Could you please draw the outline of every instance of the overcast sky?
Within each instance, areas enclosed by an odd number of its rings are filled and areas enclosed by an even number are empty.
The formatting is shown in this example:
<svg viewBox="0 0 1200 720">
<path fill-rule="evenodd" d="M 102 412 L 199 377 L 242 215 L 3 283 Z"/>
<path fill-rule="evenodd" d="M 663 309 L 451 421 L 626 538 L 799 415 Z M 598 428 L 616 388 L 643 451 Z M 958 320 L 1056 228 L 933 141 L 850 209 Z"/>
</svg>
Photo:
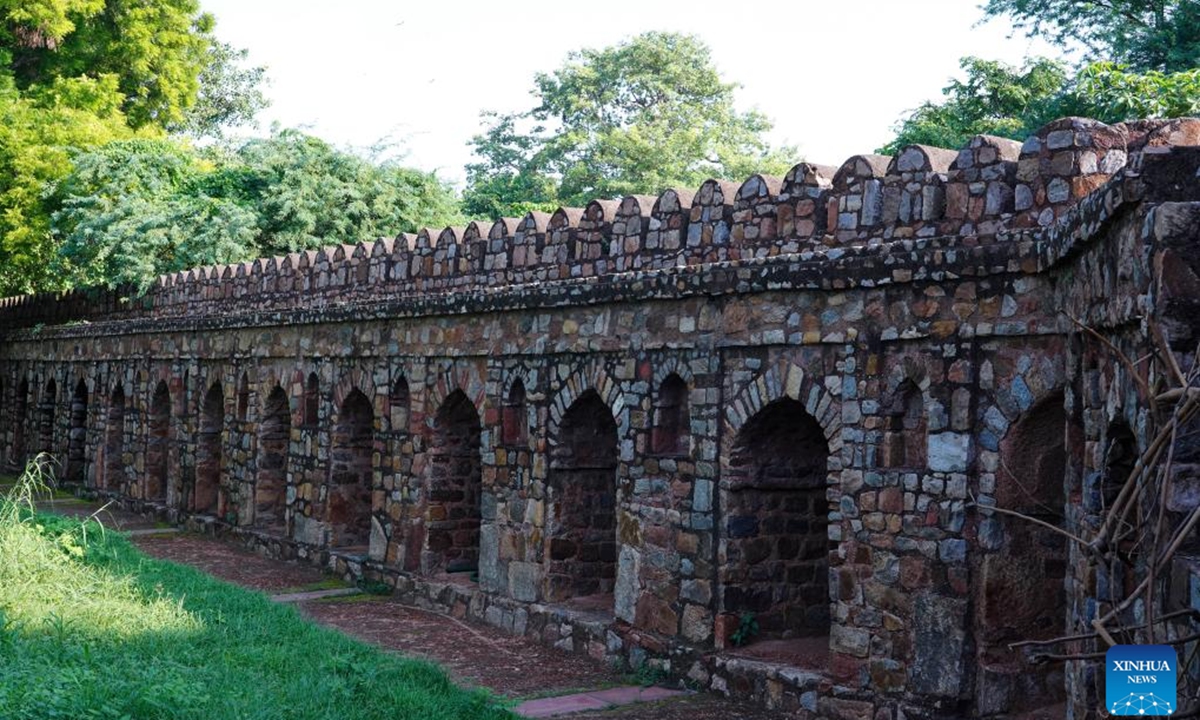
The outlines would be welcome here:
<svg viewBox="0 0 1200 720">
<path fill-rule="evenodd" d="M 404 148 L 407 163 L 460 183 L 471 152 L 466 142 L 481 130 L 480 110 L 514 111 L 530 107 L 533 74 L 558 68 L 569 51 L 584 47 L 600 48 L 649 29 L 695 33 L 709 46 L 723 79 L 741 84 L 739 106 L 758 108 L 774 122 L 773 142 L 795 144 L 806 160 L 835 165 L 854 153 L 867 152 L 887 141 L 896 119 L 926 99 L 936 99 L 965 54 L 1018 62 L 1027 54 L 1056 54 L 1046 44 L 1011 35 L 1011 26 L 1003 19 L 982 24 L 977 0 L 785 0 L 779 3 L 610 1 L 597 3 L 527 0 L 469 3 L 451 1 L 406 3 L 365 0 L 202 0 L 202 7 L 216 16 L 218 37 L 250 52 L 250 62 L 268 67 L 270 108 L 261 115 L 261 134 L 273 123 L 304 129 L 339 146 L 367 147 L 386 139 Z"/>
</svg>

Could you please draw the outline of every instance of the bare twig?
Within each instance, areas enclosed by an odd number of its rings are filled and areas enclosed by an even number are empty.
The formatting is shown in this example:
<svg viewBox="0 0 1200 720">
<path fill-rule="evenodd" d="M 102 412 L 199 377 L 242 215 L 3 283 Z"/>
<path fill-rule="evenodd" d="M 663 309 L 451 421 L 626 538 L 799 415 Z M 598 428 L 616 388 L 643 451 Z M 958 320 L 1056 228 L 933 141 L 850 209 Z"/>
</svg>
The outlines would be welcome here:
<svg viewBox="0 0 1200 720">
<path fill-rule="evenodd" d="M 1154 577 L 1154 573 L 1148 573 L 1134 591 L 1102 617 L 1092 621 L 1093 626 L 1110 645 L 1115 645 L 1105 629 L 1104 624 L 1112 619 L 1132 605 Z M 1162 569 L 1167 561 L 1173 557 L 1178 549 L 1189 536 L 1200 520 L 1200 504 L 1190 514 L 1188 519 L 1176 534 L 1163 557 L 1154 564 L 1156 570 Z"/>
<path fill-rule="evenodd" d="M 1061 643 L 1087 640 L 1097 638 L 1096 633 L 1085 633 L 1076 635 L 1064 636 L 1042 640 L 1027 640 L 1008 644 L 1009 649 L 1014 649 L 1027 646 L 1046 646 Z M 1200 617 L 1200 610 L 1188 608 L 1160 616 L 1157 622 L 1161 623 L 1181 617 L 1192 616 Z M 1125 631 L 1134 631 L 1146 628 L 1146 624 L 1124 628 Z"/>
<path fill-rule="evenodd" d="M 1036 654 L 1035 658 L 1039 660 L 1048 661 L 1059 661 L 1083 659 L 1097 659 L 1105 657 L 1106 651 L 1099 652 L 1064 654 Z M 1189 643 L 1200 639 L 1200 633 L 1196 633 L 1191 635 L 1168 641 L 1164 640 L 1161 644 L 1173 646 L 1178 645 L 1185 645 Z"/>
<path fill-rule="evenodd" d="M 1161 580 L 1181 547 L 1200 532 L 1200 506 L 1192 509 L 1181 521 L 1168 510 L 1177 450 L 1196 431 L 1190 426 L 1200 415 L 1200 361 L 1185 372 L 1158 323 L 1148 318 L 1145 333 L 1153 348 L 1134 362 L 1110 339 L 1076 319 L 1068 317 L 1083 334 L 1100 342 L 1112 355 L 1119 376 L 1129 374 L 1119 382 L 1135 388 L 1143 408 L 1149 412 L 1149 437 L 1112 502 L 1103 511 L 1098 527 L 1086 524 L 1068 531 L 1036 517 L 1003 508 L 980 505 L 971 497 L 972 505 L 1024 520 L 1068 538 L 1107 571 L 1110 602 L 1106 602 L 1085 632 L 1041 640 L 1026 640 L 1009 644 L 1008 649 L 1031 648 L 1030 662 L 1094 661 L 1104 657 L 1101 642 L 1109 646 L 1124 642 L 1153 642 L 1180 646 L 1200 641 L 1200 632 L 1171 639 L 1171 633 L 1186 634 L 1187 618 L 1200 618 L 1200 610 L 1190 608 L 1164 613 Z M 1200 708 L 1185 705 L 1185 717 L 1200 717 Z M 1130 620 L 1129 611 L 1137 602 L 1141 608 L 1138 620 Z M 1196 698 L 1194 683 L 1181 689 L 1185 697 Z M 1032 494 L 1014 477 L 1015 484 L 1027 495 Z M 1198 647 L 1184 668 L 1200 656 Z M 1015 475 L 1004 466 L 1010 478 Z"/>
<path fill-rule="evenodd" d="M 1154 397 L 1157 401 L 1163 403 L 1172 402 L 1176 402 L 1185 396 L 1190 398 L 1200 396 L 1200 388 L 1196 387 L 1180 387 L 1165 391 Z"/>
<path fill-rule="evenodd" d="M 1029 522 L 1053 531 L 1079 544 L 1086 549 L 1091 547 L 1090 543 L 1084 539 L 1043 520 L 1015 511 L 1002 508 L 990 505 L 985 505 L 978 503 L 973 493 L 969 493 L 971 500 L 969 507 L 973 507 L 984 508 L 1002 514 L 1020 518 Z"/>
<path fill-rule="evenodd" d="M 1106 346 L 1125 366 L 1131 377 L 1137 385 L 1142 396 L 1148 403 L 1152 401 L 1152 395 L 1148 385 L 1138 372 L 1136 364 L 1131 361 L 1126 354 L 1119 349 L 1110 341 L 1098 332 L 1078 319 L 1068 314 L 1063 314 L 1077 327 Z"/>
<path fill-rule="evenodd" d="M 1190 384 L 1187 379 L 1169 345 L 1165 339 L 1158 324 L 1149 322 L 1150 334 L 1156 345 L 1160 355 L 1165 361 L 1165 363 L 1179 386 L 1186 387 Z"/>
<path fill-rule="evenodd" d="M 1107 544 L 1115 522 L 1125 522 L 1132 507 L 1129 503 L 1134 493 L 1147 469 L 1157 463 L 1160 454 L 1173 434 L 1176 423 L 1189 421 L 1200 406 L 1200 395 L 1194 396 L 1188 394 L 1173 414 L 1171 423 L 1161 428 L 1151 443 L 1139 458 L 1128 478 L 1110 509 L 1093 542 L 1102 551 Z"/>
</svg>

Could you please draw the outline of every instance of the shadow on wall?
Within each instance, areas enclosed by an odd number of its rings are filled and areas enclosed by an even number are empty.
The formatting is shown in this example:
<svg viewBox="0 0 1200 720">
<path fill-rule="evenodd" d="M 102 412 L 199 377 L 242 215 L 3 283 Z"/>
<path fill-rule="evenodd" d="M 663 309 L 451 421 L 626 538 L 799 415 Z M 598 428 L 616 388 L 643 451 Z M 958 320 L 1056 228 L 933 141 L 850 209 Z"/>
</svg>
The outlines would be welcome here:
<svg viewBox="0 0 1200 720">
<path fill-rule="evenodd" d="M 769 403 L 748 420 L 737 434 L 723 501 L 724 519 L 720 530 L 719 583 L 719 610 L 736 618 L 745 613 L 755 614 L 763 639 L 797 636 L 823 636 L 830 632 L 828 502 L 826 497 L 828 445 L 822 428 L 799 401 L 785 398 Z"/>
<path fill-rule="evenodd" d="M 545 597 L 551 602 L 612 593 L 615 586 L 617 561 L 616 510 L 616 474 L 618 465 L 617 426 L 610 409 L 594 390 L 581 395 L 564 414 L 553 449 L 548 480 L 547 527 L 548 548 Z"/>
</svg>

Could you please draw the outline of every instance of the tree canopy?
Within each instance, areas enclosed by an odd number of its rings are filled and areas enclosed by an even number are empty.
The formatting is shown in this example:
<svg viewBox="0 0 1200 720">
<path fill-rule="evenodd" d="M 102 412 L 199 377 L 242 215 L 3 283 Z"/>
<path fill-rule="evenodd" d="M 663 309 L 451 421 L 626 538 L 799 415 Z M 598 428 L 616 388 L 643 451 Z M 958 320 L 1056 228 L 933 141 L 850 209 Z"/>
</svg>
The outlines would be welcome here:
<svg viewBox="0 0 1200 720">
<path fill-rule="evenodd" d="M 897 124 L 895 138 L 879 150 L 889 154 L 908 144 L 925 144 L 955 149 L 963 146 L 974 134 L 988 134 L 1022 140 L 1056 117 L 1083 116 L 1110 123 L 1150 117 L 1180 117 L 1200 113 L 1200 70 L 1171 73 L 1152 71 L 1138 73 L 1116 63 L 1102 62 L 1088 64 L 1072 75 L 1062 63 L 1043 58 L 1032 58 L 1019 68 L 1001 62 L 968 57 L 960 62 L 967 79 L 954 80 L 944 89 L 942 102 L 925 102 Z"/>
<path fill-rule="evenodd" d="M 55 266 L 56 275 L 72 285 L 114 285 L 126 283 L 146 288 L 158 275 L 201 265 L 230 263 L 338 243 L 352 243 L 427 226 L 443 227 L 459 220 L 455 196 L 436 176 L 389 163 L 377 163 L 335 148 L 318 139 L 290 130 L 231 149 L 215 148 L 200 155 L 166 139 L 117 141 L 75 157 L 72 171 L 53 186 L 50 197 L 59 210 L 53 214 L 52 230 L 61 247 Z"/>
<path fill-rule="evenodd" d="M 199 137 L 209 136 L 220 137 L 226 129 L 251 124 L 256 114 L 268 105 L 262 90 L 266 73 L 265 68 L 246 65 L 248 51 L 213 39 L 206 49 L 207 59 L 198 76 L 198 87 L 195 101 L 185 112 L 182 120 L 170 122 L 167 129 Z"/>
<path fill-rule="evenodd" d="M 227 199 L 207 196 L 200 190 L 205 168 L 198 158 L 169 140 L 132 140 L 115 142 L 76 155 L 71 173 L 54 184 L 51 196 L 59 208 L 52 216 L 52 229 L 62 245 L 54 264 L 55 275 L 68 285 L 106 285 L 136 283 L 145 286 L 160 273 L 175 269 L 240 260 L 250 252 L 257 232 L 255 213 Z"/>
<path fill-rule="evenodd" d="M 1008 16 L 1019 29 L 1031 36 L 1042 37 L 1063 48 L 1079 43 L 1090 61 L 1109 61 L 1124 65 L 1133 71 L 1179 72 L 1200 66 L 1200 0 L 1103 0 L 1099 2 L 1081 2 L 1077 0 L 987 0 L 982 9 L 988 17 Z"/>
<path fill-rule="evenodd" d="M 455 195 L 435 175 L 403 167 L 393 161 L 377 163 L 349 152 L 339 151 L 323 141 L 289 129 L 266 139 L 251 140 L 222 162 L 222 168 L 208 178 L 204 189 L 209 194 L 232 198 L 257 210 L 260 232 L 256 246 L 267 255 L 338 243 L 352 242 L 415 231 L 424 226 L 445 227 L 460 219 Z"/>
<path fill-rule="evenodd" d="M 101 166 L 95 157 L 91 167 L 75 165 L 91 151 L 115 142 L 144 141 L 182 131 L 194 136 L 218 135 L 223 127 L 246 122 L 265 104 L 260 89 L 263 69 L 244 67 L 245 53 L 219 42 L 213 34 L 214 18 L 200 11 L 197 0 L 0 0 L 0 294 L 64 289 L 79 278 L 63 271 L 59 256 L 62 237 L 54 230 L 66 213 L 92 232 L 101 226 L 116 234 L 123 233 L 129 246 L 123 260 L 112 265 L 133 273 L 132 245 L 146 244 L 145 257 L 152 257 L 157 240 L 131 230 L 135 216 L 142 224 L 161 222 L 161 215 L 137 216 L 123 200 L 136 196 L 160 202 L 163 189 L 96 198 L 97 203 L 64 207 L 62 184 L 74 173 L 77 182 Z M 149 167 L 149 154 L 166 150 L 170 143 L 141 145 L 134 159 Z M 211 214 L 225 208 L 173 207 L 176 216 Z M 118 182 L 134 172 L 115 161 L 103 168 Z M 169 153 L 159 160 L 168 164 L 176 158 Z M 83 222 L 85 208 L 97 214 Z M 188 242 L 198 248 L 202 233 Z M 124 221 L 112 213 L 127 212 Z"/>
<path fill-rule="evenodd" d="M 1049 119 L 1054 111 L 1048 105 L 1054 102 L 1066 83 L 1067 71 L 1061 64 L 1044 58 L 1035 58 L 1019 68 L 1001 62 L 966 56 L 959 63 L 967 77 L 963 80 L 953 79 L 943 91 L 944 101 L 923 103 L 898 125 L 896 138 L 879 150 L 890 155 L 906 144 L 922 144 L 955 149 L 963 146 L 969 138 L 977 134 L 987 134 L 1015 138 L 1027 133 L 1030 126 L 1039 127 L 1043 117 Z"/>
<path fill-rule="evenodd" d="M 1070 68 L 1064 63 L 1043 58 L 1030 58 L 1020 67 L 976 57 L 963 58 L 960 64 L 966 78 L 953 80 L 944 88 L 942 101 L 923 103 L 896 124 L 896 137 L 880 150 L 889 153 L 910 142 L 960 148 L 973 134 L 983 133 L 1022 139 L 1057 117 L 1084 116 L 1111 123 L 1143 118 L 1171 118 L 1200 113 L 1200 0 L 1105 0 L 1101 2 L 1078 2 L 1074 0 L 987 0 L 982 7 L 986 17 L 1006 17 L 1030 36 L 1042 37 L 1066 50 L 1082 48 L 1085 60 L 1079 67 Z"/>
<path fill-rule="evenodd" d="M 596 197 L 614 197 L 637 192 L 655 192 L 671 186 L 695 187 L 708 178 L 741 179 L 755 171 L 785 173 L 791 149 L 772 149 L 763 136 L 772 126 L 760 112 L 737 110 L 734 95 L 737 86 L 721 80 L 706 46 L 693 36 L 649 31 L 612 47 L 575 51 L 558 70 L 537 75 L 532 93 L 536 103 L 530 110 L 508 114 L 485 114 L 491 125 L 471 142 L 480 161 L 467 165 L 468 184 L 464 194 L 464 211 L 471 215 L 495 216 L 517 214 L 533 207 L 551 207 L 556 204 L 579 204 Z"/>
<path fill-rule="evenodd" d="M 22 293 L 62 287 L 49 268 L 57 250 L 50 236 L 50 216 L 54 206 L 45 194 L 45 187 L 70 172 L 72 148 L 97 146 L 115 140 L 135 136 L 120 109 L 121 99 L 115 78 L 60 78 L 47 86 L 22 95 L 9 77 L 0 74 L 0 294 Z"/>
<path fill-rule="evenodd" d="M 21 91 L 52 85 L 57 79 L 114 77 L 122 100 L 121 109 L 131 127 L 179 128 L 188 125 L 206 131 L 214 129 L 213 122 L 239 122 L 261 106 L 263 99 L 256 85 L 262 74 L 261 68 L 246 70 L 236 65 L 245 55 L 219 42 L 213 35 L 214 17 L 200 11 L 198 0 L 0 0 L 0 61 Z M 189 114 L 199 105 L 200 117 Z M 216 113 L 212 105 L 224 108 Z"/>
</svg>

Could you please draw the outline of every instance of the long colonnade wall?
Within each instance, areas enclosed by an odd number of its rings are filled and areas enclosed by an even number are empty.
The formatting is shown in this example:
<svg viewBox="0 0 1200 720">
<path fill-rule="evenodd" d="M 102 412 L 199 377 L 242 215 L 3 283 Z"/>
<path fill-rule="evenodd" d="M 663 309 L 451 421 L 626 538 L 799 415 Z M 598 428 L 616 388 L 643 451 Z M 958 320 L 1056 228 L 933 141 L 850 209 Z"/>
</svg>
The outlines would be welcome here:
<svg viewBox="0 0 1200 720">
<path fill-rule="evenodd" d="M 1083 708 L 1096 688 L 1083 666 L 1034 668 L 1006 649 L 1016 625 L 1063 633 L 1084 628 L 1095 605 L 1085 560 L 1002 519 L 988 508 L 1055 507 L 1075 523 L 1094 517 L 1085 499 L 1114 439 L 1137 443 L 1152 425 L 1131 400 L 1137 382 L 1107 364 L 1075 320 L 1140 358 L 1154 342 L 1141 318 L 1159 318 L 1186 366 L 1197 336 L 1200 122 L 1191 120 L 1113 126 L 1067 118 L 1020 144 L 978 137 L 959 153 L 909 146 L 893 158 L 856 156 L 837 169 L 800 165 L 782 179 L 754 176 L 739 186 L 710 181 L 696 191 L 589 203 L 588 207 L 176 274 L 134 301 L 106 292 L 5 300 L 0 308 L 0 459 L 13 467 L 42 448 L 63 459 L 65 481 L 196 526 L 224 529 L 275 555 L 308 557 L 343 573 L 376 575 L 442 606 L 581 653 L 633 661 L 648 656 L 697 684 L 817 717 L 999 717 L 1068 698 Z M 759 618 L 762 637 L 801 649 L 792 672 L 724 656 L 746 614 Z M 474 584 L 448 582 L 455 573 L 471 574 Z"/>
</svg>

